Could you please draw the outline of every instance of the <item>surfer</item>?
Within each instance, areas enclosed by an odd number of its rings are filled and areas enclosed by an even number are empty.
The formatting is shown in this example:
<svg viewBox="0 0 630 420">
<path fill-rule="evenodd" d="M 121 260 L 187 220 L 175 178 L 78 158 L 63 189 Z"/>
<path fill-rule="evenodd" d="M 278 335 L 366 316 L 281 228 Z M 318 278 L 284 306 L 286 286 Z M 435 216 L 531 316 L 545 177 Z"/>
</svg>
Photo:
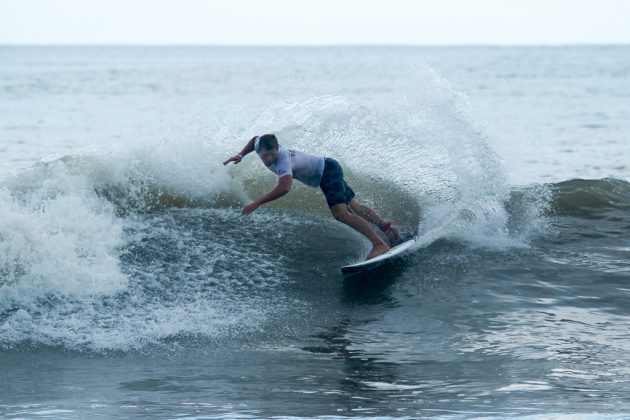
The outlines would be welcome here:
<svg viewBox="0 0 630 420">
<path fill-rule="evenodd" d="M 223 164 L 226 165 L 231 162 L 237 164 L 248 154 L 255 151 L 268 169 L 275 173 L 278 177 L 278 184 L 272 191 L 246 206 L 242 210 L 242 215 L 247 215 L 255 211 L 260 205 L 277 199 L 285 195 L 290 191 L 293 178 L 311 187 L 320 187 L 325 195 L 327 203 L 334 218 L 353 228 L 365 236 L 371 241 L 373 247 L 365 259 L 371 259 L 388 251 L 390 247 L 379 235 L 368 222 L 372 223 L 380 228 L 385 234 L 392 245 L 400 240 L 400 229 L 390 221 L 382 218 L 372 209 L 354 199 L 355 193 L 345 181 L 341 165 L 334 159 L 306 153 L 292 149 L 287 149 L 280 145 L 274 134 L 266 134 L 252 138 L 239 153 L 227 159 Z"/>
</svg>

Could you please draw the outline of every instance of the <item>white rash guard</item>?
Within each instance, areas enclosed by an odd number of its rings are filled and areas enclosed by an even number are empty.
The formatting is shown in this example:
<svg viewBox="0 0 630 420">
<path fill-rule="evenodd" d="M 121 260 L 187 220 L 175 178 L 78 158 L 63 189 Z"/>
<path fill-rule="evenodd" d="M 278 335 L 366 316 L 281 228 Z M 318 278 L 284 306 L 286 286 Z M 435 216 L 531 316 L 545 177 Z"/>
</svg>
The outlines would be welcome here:
<svg viewBox="0 0 630 420">
<path fill-rule="evenodd" d="M 321 181 L 324 168 L 325 157 L 306 153 L 293 149 L 286 149 L 279 144 L 279 152 L 277 160 L 271 165 L 268 168 L 278 176 L 278 178 L 288 175 L 292 175 L 295 179 L 311 187 L 318 187 Z M 258 154 L 259 148 L 259 136 L 255 142 L 255 150 Z"/>
</svg>

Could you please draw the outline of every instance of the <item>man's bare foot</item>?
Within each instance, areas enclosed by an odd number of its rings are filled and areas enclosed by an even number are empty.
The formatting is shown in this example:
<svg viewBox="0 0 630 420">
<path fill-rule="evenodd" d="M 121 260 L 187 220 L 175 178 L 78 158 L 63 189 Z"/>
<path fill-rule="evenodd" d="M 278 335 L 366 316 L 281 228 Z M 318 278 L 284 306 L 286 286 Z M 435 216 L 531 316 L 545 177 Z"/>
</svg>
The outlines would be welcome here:
<svg viewBox="0 0 630 420">
<path fill-rule="evenodd" d="M 388 239 L 390 246 L 396 246 L 400 241 L 400 229 L 390 220 L 385 220 L 378 225 L 381 231 L 385 234 Z"/>
<path fill-rule="evenodd" d="M 374 246 L 368 255 L 367 254 L 366 260 L 368 260 L 383 254 L 389 250 L 390 248 L 387 244 L 383 243 L 382 244 L 376 245 Z"/>
<path fill-rule="evenodd" d="M 391 224 L 388 229 L 384 232 L 387 237 L 389 241 L 391 246 L 395 246 L 399 243 L 401 239 L 400 234 L 400 229 L 395 225 Z"/>
</svg>

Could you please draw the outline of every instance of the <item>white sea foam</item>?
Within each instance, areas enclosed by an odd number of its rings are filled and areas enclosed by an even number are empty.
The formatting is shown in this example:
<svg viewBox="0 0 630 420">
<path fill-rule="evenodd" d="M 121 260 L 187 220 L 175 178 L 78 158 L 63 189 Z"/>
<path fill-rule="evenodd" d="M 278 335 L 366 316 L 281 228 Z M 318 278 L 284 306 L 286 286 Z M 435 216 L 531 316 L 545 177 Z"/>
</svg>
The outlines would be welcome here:
<svg viewBox="0 0 630 420">
<path fill-rule="evenodd" d="M 544 391 L 551 390 L 553 387 L 549 383 L 542 381 L 529 381 L 522 383 L 517 383 L 505 386 L 496 390 L 502 392 L 511 392 L 534 391 Z"/>
<path fill-rule="evenodd" d="M 83 181 L 68 177 L 61 182 L 58 174 L 33 192 L 25 193 L 18 198 L 12 197 L 6 189 L 0 189 L 0 271 L 2 275 L 0 285 L 0 304 L 5 306 L 15 301 L 31 301 L 47 294 L 79 296 L 95 294 L 114 294 L 126 288 L 126 278 L 119 270 L 117 255 L 118 248 L 121 244 L 121 223 L 113 216 L 111 206 L 84 188 Z"/>
</svg>

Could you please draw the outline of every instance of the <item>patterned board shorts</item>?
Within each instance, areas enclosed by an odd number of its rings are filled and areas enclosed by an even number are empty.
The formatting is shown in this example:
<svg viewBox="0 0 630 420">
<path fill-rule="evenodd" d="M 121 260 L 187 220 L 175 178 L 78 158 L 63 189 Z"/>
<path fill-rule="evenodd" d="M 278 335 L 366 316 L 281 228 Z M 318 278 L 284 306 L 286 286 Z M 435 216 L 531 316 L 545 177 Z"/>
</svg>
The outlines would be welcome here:
<svg viewBox="0 0 630 420">
<path fill-rule="evenodd" d="M 343 178 L 343 170 L 340 164 L 334 159 L 330 158 L 326 158 L 320 187 L 325 195 L 328 206 L 331 207 L 334 205 L 342 203 L 348 204 L 354 197 L 355 193 L 345 181 Z"/>
</svg>

